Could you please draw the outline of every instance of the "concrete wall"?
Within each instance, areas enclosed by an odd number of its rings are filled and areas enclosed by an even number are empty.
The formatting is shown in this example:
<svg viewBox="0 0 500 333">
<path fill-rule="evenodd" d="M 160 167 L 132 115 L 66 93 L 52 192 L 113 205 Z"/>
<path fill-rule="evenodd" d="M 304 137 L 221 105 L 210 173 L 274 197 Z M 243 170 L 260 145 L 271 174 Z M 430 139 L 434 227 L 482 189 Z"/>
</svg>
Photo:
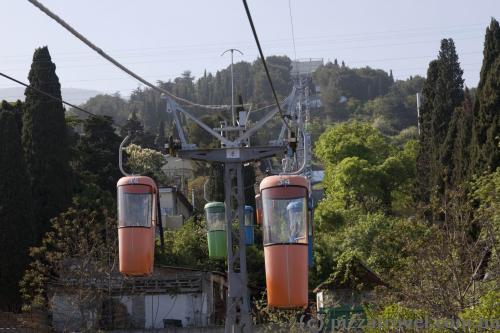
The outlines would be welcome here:
<svg viewBox="0 0 500 333">
<path fill-rule="evenodd" d="M 160 204 L 162 212 L 162 215 L 172 216 L 173 215 L 177 215 L 177 203 L 175 198 L 176 194 L 174 188 L 161 188 L 159 189 L 160 199 Z"/>
<path fill-rule="evenodd" d="M 168 229 L 175 230 L 180 228 L 184 224 L 185 219 L 189 218 L 192 214 L 189 208 L 179 199 L 179 195 L 176 188 L 168 187 L 158 189 L 160 193 L 160 197 L 161 215 L 162 225 L 164 229 Z"/>
<path fill-rule="evenodd" d="M 109 333 L 146 333 L 144 332 L 153 333 L 221 333 L 225 332 L 224 327 L 222 326 L 214 326 L 215 327 L 192 328 L 194 327 L 183 328 L 185 327 L 179 328 L 172 328 L 152 329 L 146 330 L 140 329 L 134 330 L 130 329 L 122 330 L 116 330 L 106 331 Z M 254 332 L 261 332 L 258 330 L 254 330 Z"/>
<path fill-rule="evenodd" d="M 83 298 L 79 300 L 76 295 L 62 292 L 52 294 L 49 300 L 49 304 L 52 314 L 52 325 L 55 330 L 59 332 L 66 331 L 73 331 L 81 329 L 83 325 L 87 329 L 93 329 L 97 324 L 98 309 L 93 306 L 94 302 L 99 304 L 99 301 L 88 298 Z"/>
<path fill-rule="evenodd" d="M 149 295 L 145 296 L 145 328 L 163 328 L 164 324 L 163 320 L 167 319 L 182 320 L 182 327 L 195 326 L 206 326 L 208 323 L 209 315 L 207 312 L 207 296 L 204 292 L 203 294 L 188 294 L 166 295 Z"/>
</svg>

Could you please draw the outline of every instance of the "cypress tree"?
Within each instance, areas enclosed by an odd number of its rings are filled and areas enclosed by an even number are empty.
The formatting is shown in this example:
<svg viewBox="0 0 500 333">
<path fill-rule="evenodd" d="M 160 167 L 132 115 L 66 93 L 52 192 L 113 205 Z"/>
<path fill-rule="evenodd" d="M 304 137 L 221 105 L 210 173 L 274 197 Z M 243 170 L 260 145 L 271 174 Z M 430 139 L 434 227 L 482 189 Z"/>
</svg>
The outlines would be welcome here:
<svg viewBox="0 0 500 333">
<path fill-rule="evenodd" d="M 420 109 L 420 117 L 419 121 L 420 125 L 419 148 L 417 156 L 417 171 L 416 184 L 415 199 L 425 206 L 430 202 L 431 185 L 430 170 L 431 156 L 433 151 L 432 128 L 432 123 L 431 121 L 433 109 L 433 103 L 435 96 L 435 89 L 438 78 L 438 61 L 435 60 L 430 62 L 427 73 L 427 77 L 422 88 L 423 102 Z"/>
<path fill-rule="evenodd" d="M 476 97 L 474 108 L 474 120 L 471 150 L 472 160 L 474 163 L 470 171 L 471 174 L 479 174 L 485 171 L 493 171 L 500 166 L 499 138 L 500 124 L 500 27 L 498 22 L 493 18 L 490 24 L 486 31 L 484 47 L 484 57 Z"/>
<path fill-rule="evenodd" d="M 130 143 L 137 144 L 143 148 L 156 149 L 155 140 L 155 136 L 145 131 L 142 123 L 138 119 L 136 111 L 133 111 L 130 116 L 125 125 L 120 129 L 120 135 L 123 137 L 130 133 L 132 136 Z"/>
<path fill-rule="evenodd" d="M 463 80 L 462 76 L 463 72 L 458 61 L 458 56 L 455 49 L 454 43 L 452 39 L 443 39 L 441 42 L 441 47 L 438 58 L 438 77 L 435 88 L 435 94 L 433 102 L 433 110 L 431 114 L 431 128 L 435 155 L 433 157 L 434 160 L 439 160 L 439 148 L 446 137 L 450 121 L 455 108 L 460 106 L 463 101 Z M 449 165 L 449 161 L 443 161 L 445 165 Z"/>
<path fill-rule="evenodd" d="M 209 178 L 207 186 L 207 199 L 212 201 L 225 202 L 224 179 L 224 167 L 223 163 L 215 162 L 211 164 L 209 174 Z"/>
<path fill-rule="evenodd" d="M 69 164 L 69 152 L 66 135 L 65 111 L 61 102 L 55 100 L 39 93 L 28 87 L 25 91 L 25 107 L 23 115 L 23 124 L 22 141 L 28 170 L 30 177 L 33 199 L 33 210 L 36 218 L 37 228 L 37 239 L 41 239 L 42 235 L 50 228 L 50 218 L 55 217 L 69 205 L 72 196 L 71 175 Z M 31 69 L 28 76 L 30 85 L 61 99 L 61 90 L 59 80 L 55 72 L 56 66 L 52 61 L 47 46 L 35 50 Z"/>
<path fill-rule="evenodd" d="M 116 182 L 121 176 L 118 163 L 119 146 L 122 140 L 116 133 L 112 125 L 112 118 L 105 116 L 94 116 L 85 120 L 84 125 L 83 134 L 80 138 L 76 148 L 78 158 L 76 165 L 76 169 L 84 179 L 86 174 L 92 175 L 93 179 L 102 189 L 106 190 L 114 196 L 116 189 Z"/>
<path fill-rule="evenodd" d="M 19 282 L 29 261 L 28 253 L 29 247 L 34 245 L 34 225 L 30 185 L 21 143 L 21 135 L 19 123 L 19 110 L 13 111 L 6 111 L 11 109 L 7 103 L 3 103 L 0 112 L 0 175 L 0 224 L 0 310 L 7 311 L 18 310 L 21 304 L 21 298 L 19 292 Z"/>
<path fill-rule="evenodd" d="M 441 154 L 443 160 L 451 161 L 451 163 L 445 166 L 444 172 L 445 174 L 445 182 L 447 187 L 456 188 L 468 179 L 468 173 L 470 162 L 469 146 L 471 139 L 473 108 L 472 98 L 467 88 L 464 95 L 464 101 L 461 107 L 456 108 L 451 119 L 446 139 L 443 144 Z"/>
<path fill-rule="evenodd" d="M 454 110 L 461 105 L 463 98 L 463 72 L 460 66 L 453 39 L 443 39 L 437 60 L 430 62 L 428 76 L 423 88 L 424 102 L 421 109 L 421 124 L 420 149 L 417 159 L 417 172 L 418 198 L 426 205 L 432 202 L 439 205 L 444 192 L 446 173 L 454 168 L 450 153 L 443 154 L 442 144 L 448 135 L 448 129 Z"/>
<path fill-rule="evenodd" d="M 166 137 L 165 136 L 165 125 L 163 120 L 161 120 L 158 128 L 158 132 L 157 136 L 155 140 L 155 143 L 158 149 L 162 152 L 165 150 Z"/>
<path fill-rule="evenodd" d="M 137 116 L 137 115 L 136 111 L 133 111 L 128 119 L 126 123 L 120 130 L 120 135 L 123 137 L 130 133 L 139 132 L 143 132 L 144 130 L 143 126 L 139 120 Z"/>
</svg>

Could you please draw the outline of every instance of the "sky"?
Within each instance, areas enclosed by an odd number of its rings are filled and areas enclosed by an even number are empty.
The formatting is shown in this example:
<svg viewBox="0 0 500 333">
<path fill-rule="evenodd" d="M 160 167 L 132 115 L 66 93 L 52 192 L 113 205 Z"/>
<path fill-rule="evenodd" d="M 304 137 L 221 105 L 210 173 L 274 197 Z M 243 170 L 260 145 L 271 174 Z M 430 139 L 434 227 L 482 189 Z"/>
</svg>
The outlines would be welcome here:
<svg viewBox="0 0 500 333">
<path fill-rule="evenodd" d="M 485 30 L 493 16 L 500 20 L 500 0 L 494 0 L 303 0 L 247 0 L 265 55 L 286 55 L 293 59 L 321 58 L 325 61 L 342 60 L 350 67 L 369 67 L 393 71 L 395 79 L 405 79 L 412 75 L 425 75 L 429 61 L 437 57 L 441 38 L 454 38 L 464 74 L 465 84 L 470 87 L 476 86 L 479 79 Z M 91 41 L 126 66 L 151 82 L 172 80 L 187 69 L 197 78 L 205 71 L 213 73 L 230 65 L 230 55 L 220 56 L 228 48 L 238 48 L 244 55 L 235 54 L 234 61 L 255 61 L 258 53 L 242 2 L 237 0 L 144 0 L 140 1 L 96 0 L 39 0 Z M 106 61 L 26 0 L 0 0 L 1 28 L 0 71 L 26 82 L 34 48 L 47 45 L 57 68 L 57 73 L 64 88 L 80 88 L 112 93 L 118 92 L 126 98 L 134 89 L 144 86 Z M 15 83 L 0 77 L 0 88 L 14 87 Z"/>
</svg>

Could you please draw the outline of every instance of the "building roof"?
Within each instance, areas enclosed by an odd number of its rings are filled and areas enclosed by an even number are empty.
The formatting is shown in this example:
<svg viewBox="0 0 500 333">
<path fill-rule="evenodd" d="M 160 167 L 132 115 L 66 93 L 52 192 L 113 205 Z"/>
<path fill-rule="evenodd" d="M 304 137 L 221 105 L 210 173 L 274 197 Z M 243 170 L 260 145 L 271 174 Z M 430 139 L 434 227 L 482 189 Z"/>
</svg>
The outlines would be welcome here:
<svg viewBox="0 0 500 333">
<path fill-rule="evenodd" d="M 158 268 L 164 273 L 181 272 L 201 272 L 212 273 L 212 274 L 226 277 L 226 273 L 224 272 L 216 271 L 212 271 L 192 268 L 179 266 L 159 265 L 154 265 L 155 269 Z"/>
<path fill-rule="evenodd" d="M 322 290 L 349 289 L 372 289 L 377 286 L 386 285 L 378 275 L 374 272 L 362 261 L 356 257 L 352 257 L 350 262 L 348 276 L 350 277 L 346 280 L 343 279 L 347 272 L 341 272 L 339 275 L 338 272 L 333 273 L 323 282 L 312 291 L 316 293 Z"/>
<path fill-rule="evenodd" d="M 186 293 L 198 293 L 202 292 L 203 286 L 203 280 L 210 276 L 218 276 L 220 283 L 226 284 L 227 278 L 226 274 L 222 272 L 204 270 L 173 266 L 155 265 L 154 270 L 152 275 L 148 277 L 126 277 L 114 270 L 110 277 L 97 271 L 94 276 L 83 283 L 79 279 L 67 276 L 59 278 L 58 281 L 49 283 L 52 290 L 63 289 L 73 292 L 80 288 L 102 290 L 106 290 L 116 295 L 150 294 L 169 293 L 181 294 Z"/>
</svg>

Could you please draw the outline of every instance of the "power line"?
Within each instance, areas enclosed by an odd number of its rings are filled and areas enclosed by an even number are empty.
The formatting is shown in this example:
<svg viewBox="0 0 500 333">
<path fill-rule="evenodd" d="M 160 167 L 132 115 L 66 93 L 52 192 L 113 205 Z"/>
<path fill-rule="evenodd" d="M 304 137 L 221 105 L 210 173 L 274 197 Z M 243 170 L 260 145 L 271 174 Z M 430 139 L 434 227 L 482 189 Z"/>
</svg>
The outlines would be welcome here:
<svg viewBox="0 0 500 333">
<path fill-rule="evenodd" d="M 107 54 L 100 48 L 96 46 L 57 15 L 52 12 L 36 0 L 27 0 L 62 26 L 72 34 L 107 60 L 120 69 L 136 79 L 145 85 L 161 93 L 163 93 L 178 101 L 197 107 L 211 109 L 227 109 L 231 107 L 227 105 L 202 105 L 177 96 L 167 90 L 161 88 L 151 83 L 129 69 Z"/>
<path fill-rule="evenodd" d="M 33 89 L 33 90 L 50 98 L 72 107 L 75 109 L 85 113 L 92 116 L 96 117 L 99 116 L 86 110 L 71 103 L 67 102 L 62 99 L 52 95 L 46 92 L 34 87 L 16 79 L 5 74 L 1 72 L 0 71 L 0 76 L 1 76 L 17 83 L 24 86 L 29 89 Z M 116 125 L 120 127 L 122 126 L 115 124 Z"/>
<path fill-rule="evenodd" d="M 303 40 L 302 44 L 311 46 L 318 45 L 322 45 L 327 42 L 330 44 L 338 42 L 341 44 L 355 42 L 360 42 L 367 41 L 372 42 L 381 39 L 385 42 L 390 39 L 392 39 L 391 36 L 384 36 L 379 38 L 367 37 L 362 37 L 354 39 L 331 40 L 326 37 L 316 37 L 317 41 L 310 38 L 301 38 Z M 147 52 L 148 53 L 141 52 L 139 53 L 135 52 L 131 54 L 118 53 L 122 58 L 139 57 L 147 56 L 154 57 L 164 57 L 165 52 L 160 51 L 155 53 Z M 63 62 L 71 62 L 85 60 L 95 60 L 92 56 L 85 52 L 73 54 L 83 54 L 80 56 L 58 57 Z M 208 50 L 210 49 L 201 49 L 202 45 L 201 43 L 196 52 L 198 54 L 217 54 L 219 49 Z M 286 39 L 282 40 L 278 39 L 273 42 L 268 42 L 269 47 L 275 47 L 279 44 L 287 45 L 290 41 Z M 168 54 L 177 53 L 180 55 L 193 53 L 189 50 L 180 50 L 178 51 L 174 48 L 168 51 Z M 12 60 L 17 60 L 17 58 L 30 55 L 25 54 L 23 55 L 12 55 L 0 56 L 1 59 L 10 58 L 16 58 Z M 168 59 L 169 62 L 174 61 L 183 60 L 187 59 L 184 57 L 182 58 Z M 140 49 L 143 51 L 147 49 L 158 50 L 166 48 L 164 47 L 160 47 L 156 48 L 150 48 Z M 246 43 L 242 44 L 234 44 L 240 47 L 246 47 L 251 46 Z M 196 57 L 191 59 L 207 59 L 210 57 Z M 447 32 L 444 31 L 440 31 L 440 37 Z M 407 41 L 410 36 L 406 35 L 403 38 Z M 456 38 L 455 36 L 454 40 L 461 40 L 464 38 Z M 472 31 L 462 31 L 466 33 L 477 31 L 477 30 Z M 425 37 L 420 34 L 417 36 L 412 37 Z M 60 55 L 69 53 L 57 53 Z M 435 42 L 435 38 L 433 40 L 428 42 Z M 416 43 L 421 43 L 421 41 L 417 41 Z M 300 38 L 295 37 L 298 41 Z M 402 45 L 409 44 L 407 42 Z M 402 44 L 392 44 L 395 45 L 400 45 Z M 135 62 L 130 63 L 131 64 L 135 64 Z M 368 46 L 372 47 L 373 45 Z"/>
<path fill-rule="evenodd" d="M 297 57 L 295 39 L 294 28 L 293 21 L 291 4 L 291 0 L 288 0 L 289 11 L 291 27 L 291 31 L 293 44 L 294 54 L 295 59 L 293 60 L 297 61 Z"/>
<path fill-rule="evenodd" d="M 279 112 L 282 119 L 289 131 L 291 130 L 281 108 L 272 80 L 269 72 L 263 52 L 259 41 L 253 21 L 246 0 L 243 0 L 244 7 L 254 36 L 261 58 L 267 77 Z"/>
<path fill-rule="evenodd" d="M 464 33 L 478 31 L 473 27 L 486 27 L 483 23 L 454 26 L 439 26 L 392 30 L 373 31 L 361 33 L 320 35 L 300 37 L 296 37 L 296 40 L 308 40 L 313 41 L 318 39 L 323 41 L 326 39 L 335 41 L 337 38 L 341 38 L 341 41 L 357 41 L 355 37 L 360 36 L 360 38 L 373 40 L 374 36 L 381 35 L 380 38 L 387 39 L 389 35 L 402 34 L 405 39 L 408 37 L 408 33 L 419 34 L 438 33 L 442 35 L 446 33 Z M 212 47 L 215 50 L 219 50 L 221 46 L 226 45 L 226 42 L 218 43 L 186 44 L 177 47 L 173 46 L 160 46 L 150 47 L 113 49 L 109 51 L 124 53 L 136 53 L 133 51 L 140 51 L 168 49 L 168 53 L 180 51 L 185 51 L 190 52 L 189 48 L 196 48 L 197 52 L 202 48 Z M 278 42 L 288 43 L 290 39 L 276 39 L 264 40 L 262 44 L 271 44 L 275 45 Z M 57 54 L 70 56 L 88 55 L 88 52 L 60 52 Z M 13 55 L 0 56 L 0 58 L 17 58 L 21 56 L 30 56 L 33 54 L 17 54 Z M 251 45 L 241 41 L 235 41 L 231 43 L 240 47 Z M 139 56 L 145 53 L 133 54 L 130 56 Z M 479 32 L 484 33 L 483 28 Z"/>
</svg>

